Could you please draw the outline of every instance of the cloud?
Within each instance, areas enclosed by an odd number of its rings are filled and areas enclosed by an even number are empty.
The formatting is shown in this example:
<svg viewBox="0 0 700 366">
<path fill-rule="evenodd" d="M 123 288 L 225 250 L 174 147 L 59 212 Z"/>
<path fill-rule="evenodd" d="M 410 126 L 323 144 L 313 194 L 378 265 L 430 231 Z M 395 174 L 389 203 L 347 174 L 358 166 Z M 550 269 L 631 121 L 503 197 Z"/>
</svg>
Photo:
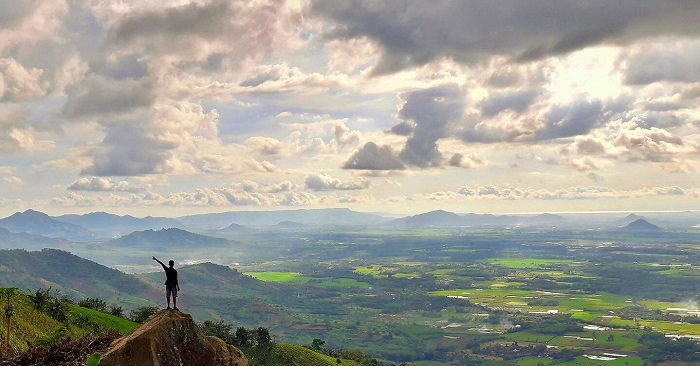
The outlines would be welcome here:
<svg viewBox="0 0 700 366">
<path fill-rule="evenodd" d="M 492 185 L 462 186 L 455 192 L 466 198 L 473 199 L 504 200 L 568 200 L 591 199 L 613 199 L 617 198 L 622 199 L 664 196 L 698 196 L 700 190 L 693 188 L 684 188 L 677 186 L 651 187 L 646 187 L 637 189 L 621 190 L 600 186 L 578 186 L 552 190 L 526 187 L 500 187 Z"/>
<path fill-rule="evenodd" d="M 27 69 L 12 58 L 0 58 L 0 101 L 21 102 L 36 99 L 45 95 L 49 86 L 49 82 L 42 79 L 43 70 L 35 68 L 31 68 Z"/>
<path fill-rule="evenodd" d="M 68 88 L 68 99 L 62 111 L 63 116 L 69 118 L 112 115 L 129 113 L 135 110 L 147 108 L 154 104 L 155 98 L 154 83 L 149 77 L 136 80 L 127 79 L 123 80 L 112 80 L 96 75 L 92 75 L 83 81 Z"/>
<path fill-rule="evenodd" d="M 172 143 L 157 140 L 145 126 L 138 121 L 127 121 L 106 126 L 106 133 L 101 146 L 97 147 L 92 151 L 93 159 L 92 165 L 82 170 L 80 174 L 89 174 L 99 176 L 134 176 L 162 172 L 162 164 L 172 156 L 172 151 L 176 146 Z"/>
<path fill-rule="evenodd" d="M 68 190 L 77 191 L 109 192 L 137 192 L 143 189 L 135 187 L 131 187 L 127 181 L 114 181 L 109 178 L 94 177 L 90 178 L 81 178 L 70 184 L 67 188 Z"/>
<path fill-rule="evenodd" d="M 39 1 L 29 0 L 27 1 L 3 1 L 0 17 L 0 52 L 14 48 L 22 52 L 29 52 L 39 43 L 46 40 L 58 38 L 57 34 L 63 25 L 63 18 L 69 10 L 68 2 L 62 0 L 50 1 Z"/>
<path fill-rule="evenodd" d="M 491 95 L 481 103 L 480 107 L 482 114 L 488 117 L 492 117 L 504 111 L 509 110 L 516 112 L 521 113 L 528 109 L 536 99 L 539 93 L 535 90 L 517 90 L 519 91 L 496 93 Z"/>
<path fill-rule="evenodd" d="M 28 121 L 29 115 L 29 110 L 21 105 L 11 104 L 4 105 L 0 102 L 0 153 L 10 153 L 22 151 L 29 152 L 43 151 L 52 149 L 55 145 L 54 141 L 44 140 L 39 140 L 35 130 Z"/>
<path fill-rule="evenodd" d="M 3 180 L 4 184 L 11 189 L 18 189 L 24 186 L 24 181 L 20 178 L 16 176 L 11 176 L 7 177 L 4 177 Z"/>
<path fill-rule="evenodd" d="M 601 100 L 590 100 L 579 99 L 567 105 L 556 105 L 551 108 L 544 120 L 544 125 L 536 132 L 536 136 L 540 139 L 552 139 L 586 134 L 593 128 L 601 122 L 603 107 Z"/>
<path fill-rule="evenodd" d="M 455 167 L 460 167 L 469 169 L 484 166 L 488 163 L 484 159 L 474 154 L 462 155 L 464 154 L 456 153 L 448 160 L 448 165 Z"/>
<path fill-rule="evenodd" d="M 351 156 L 341 168 L 345 169 L 372 170 L 401 170 L 405 168 L 403 164 L 395 155 L 395 154 L 389 145 L 379 146 L 373 142 L 368 142 L 354 153 Z"/>
<path fill-rule="evenodd" d="M 325 174 L 316 172 L 309 175 L 305 181 L 305 186 L 309 189 L 316 191 L 337 190 L 363 190 L 370 187 L 370 181 L 362 179 L 351 181 L 343 181 Z"/>
<path fill-rule="evenodd" d="M 645 128 L 640 126 L 635 117 L 628 122 L 617 121 L 610 123 L 603 129 L 596 130 L 592 135 L 577 137 L 567 150 L 583 155 L 595 155 L 631 161 L 671 162 L 685 155 L 692 155 L 697 154 L 700 148 L 696 142 L 676 136 L 667 130 L 655 127 Z"/>
<path fill-rule="evenodd" d="M 575 169 L 581 172 L 587 172 L 593 170 L 599 170 L 603 168 L 611 165 L 610 161 L 588 157 L 581 157 L 583 158 L 571 159 L 568 164 Z"/>
<path fill-rule="evenodd" d="M 215 0 L 204 3 L 194 2 L 189 4 L 141 9 L 133 9 L 125 14 L 112 14 L 115 12 L 105 12 L 111 23 L 106 42 L 109 49 L 149 55 L 151 63 L 165 57 L 176 66 L 194 67 L 205 73 L 240 67 L 246 60 L 260 60 L 271 52 L 294 48 L 301 42 L 294 39 L 300 30 L 302 6 L 295 3 L 281 3 L 274 1 L 261 1 L 253 3 L 242 1 Z"/>
<path fill-rule="evenodd" d="M 675 82 L 695 82 L 700 81 L 700 40 L 671 42 L 642 48 L 639 52 L 627 56 L 627 63 L 625 71 L 625 82 L 632 85 L 645 85 L 660 81 Z"/>
<path fill-rule="evenodd" d="M 442 58 L 451 58 L 459 62 L 470 64 L 493 55 L 503 55 L 519 60 L 532 60 L 570 52 L 590 46 L 607 43 L 629 43 L 642 38 L 666 35 L 697 35 L 700 31 L 694 25 L 700 23 L 700 3 L 680 0 L 660 2 L 652 0 L 624 0 L 604 4 L 571 0 L 553 2 L 544 0 L 528 1 L 509 0 L 496 2 L 485 0 L 448 2 L 396 1 L 377 3 L 358 0 L 339 2 L 316 0 L 312 8 L 312 12 L 336 24 L 325 36 L 330 39 L 337 40 L 369 39 L 381 48 L 381 56 L 373 71 L 374 75 L 389 74 L 404 69 L 423 65 Z"/>
<path fill-rule="evenodd" d="M 447 128 L 449 124 L 460 121 L 463 117 L 465 105 L 464 98 L 457 85 L 449 84 L 432 88 L 406 93 L 403 106 L 398 114 L 399 118 L 413 123 L 415 127 L 412 134 L 408 139 L 403 149 L 399 154 L 399 158 L 406 164 L 421 167 L 438 166 L 443 163 L 443 157 L 437 146 L 437 141 L 442 138 L 447 137 Z"/>
</svg>

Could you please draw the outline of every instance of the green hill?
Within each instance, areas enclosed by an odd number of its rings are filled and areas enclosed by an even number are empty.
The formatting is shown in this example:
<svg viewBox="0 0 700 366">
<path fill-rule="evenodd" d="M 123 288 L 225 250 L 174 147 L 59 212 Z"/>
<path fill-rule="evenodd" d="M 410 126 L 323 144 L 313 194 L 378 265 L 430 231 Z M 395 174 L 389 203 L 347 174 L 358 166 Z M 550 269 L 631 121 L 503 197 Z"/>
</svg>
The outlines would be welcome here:
<svg viewBox="0 0 700 366">
<path fill-rule="evenodd" d="M 61 294 L 77 299 L 88 297 L 98 297 L 111 304 L 120 305 L 125 305 L 130 308 L 147 305 L 149 300 L 159 302 L 162 298 L 160 286 L 152 286 L 135 277 L 77 256 L 65 251 L 53 249 L 44 249 L 39 251 L 18 250 L 0 250 L 0 287 L 15 287 L 23 290 L 27 289 L 31 291 L 50 287 L 61 291 Z"/>
<path fill-rule="evenodd" d="M 280 343 L 282 344 L 275 344 L 274 351 L 280 354 L 285 359 L 290 360 L 289 366 L 334 366 L 338 365 L 351 366 L 361 366 L 358 362 L 350 360 L 341 360 L 341 363 L 337 363 L 335 358 L 322 354 L 302 346 Z"/>
<path fill-rule="evenodd" d="M 28 295 L 17 291 L 10 299 L 14 307 L 14 314 L 11 318 L 10 331 L 10 345 L 16 350 L 21 351 L 26 350 L 29 344 L 37 345 L 51 342 L 51 340 L 63 337 L 79 338 L 94 331 L 94 324 L 106 330 L 115 330 L 123 334 L 128 333 L 137 328 L 138 324 L 128 320 L 75 305 L 69 305 L 69 320 L 65 322 L 60 322 L 43 312 L 35 309 Z M 4 315 L 0 324 L 0 333 L 4 342 L 7 330 L 7 324 Z M 0 306 L 3 310 L 6 305 L 6 297 L 1 297 Z M 82 324 L 76 321 L 79 317 L 84 318 Z"/>
</svg>

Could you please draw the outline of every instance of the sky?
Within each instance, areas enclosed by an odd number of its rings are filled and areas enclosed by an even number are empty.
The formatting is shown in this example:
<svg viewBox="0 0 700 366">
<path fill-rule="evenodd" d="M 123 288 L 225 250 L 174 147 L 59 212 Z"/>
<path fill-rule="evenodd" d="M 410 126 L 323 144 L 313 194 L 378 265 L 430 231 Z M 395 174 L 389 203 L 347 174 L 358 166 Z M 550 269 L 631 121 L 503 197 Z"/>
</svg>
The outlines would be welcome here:
<svg viewBox="0 0 700 366">
<path fill-rule="evenodd" d="M 700 2 L 691 0 L 558 0 L 483 0 L 443 1 L 403 0 L 291 1 L 0 0 L 0 217 L 31 208 L 53 215 L 102 211 L 139 216 L 174 216 L 210 212 L 343 207 L 365 212 L 412 214 L 440 209 L 461 213 L 506 213 L 697 210 L 700 204 Z"/>
</svg>

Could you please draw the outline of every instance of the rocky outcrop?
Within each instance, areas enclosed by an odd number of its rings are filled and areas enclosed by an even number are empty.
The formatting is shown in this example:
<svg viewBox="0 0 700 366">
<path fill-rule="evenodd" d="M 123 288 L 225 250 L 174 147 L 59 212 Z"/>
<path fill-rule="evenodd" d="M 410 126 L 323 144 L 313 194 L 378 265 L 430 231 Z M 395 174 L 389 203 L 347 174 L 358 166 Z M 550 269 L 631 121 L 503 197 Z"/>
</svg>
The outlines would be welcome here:
<svg viewBox="0 0 700 366">
<path fill-rule="evenodd" d="M 115 341 L 110 348 L 103 356 L 99 364 L 101 366 L 248 366 L 248 361 L 241 351 L 232 346 L 228 345 L 219 338 L 203 335 L 190 315 L 174 310 L 163 310 L 153 316 L 144 324 L 131 334 Z"/>
</svg>

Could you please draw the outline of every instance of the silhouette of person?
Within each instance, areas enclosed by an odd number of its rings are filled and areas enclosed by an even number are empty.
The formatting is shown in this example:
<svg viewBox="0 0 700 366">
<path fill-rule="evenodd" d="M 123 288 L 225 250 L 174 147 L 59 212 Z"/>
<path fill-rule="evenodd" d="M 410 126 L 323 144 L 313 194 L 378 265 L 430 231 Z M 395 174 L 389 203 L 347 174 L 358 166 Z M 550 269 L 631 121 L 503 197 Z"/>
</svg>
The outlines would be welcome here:
<svg viewBox="0 0 700 366">
<path fill-rule="evenodd" d="M 173 309 L 178 310 L 177 306 L 177 302 L 178 292 L 180 290 L 178 281 L 177 272 L 174 268 L 174 261 L 172 260 L 168 261 L 169 266 L 167 267 L 159 260 L 153 255 L 152 259 L 158 262 L 163 268 L 166 274 L 166 279 L 165 283 L 166 289 L 167 309 L 170 309 L 170 298 L 172 295 L 173 301 Z"/>
</svg>

